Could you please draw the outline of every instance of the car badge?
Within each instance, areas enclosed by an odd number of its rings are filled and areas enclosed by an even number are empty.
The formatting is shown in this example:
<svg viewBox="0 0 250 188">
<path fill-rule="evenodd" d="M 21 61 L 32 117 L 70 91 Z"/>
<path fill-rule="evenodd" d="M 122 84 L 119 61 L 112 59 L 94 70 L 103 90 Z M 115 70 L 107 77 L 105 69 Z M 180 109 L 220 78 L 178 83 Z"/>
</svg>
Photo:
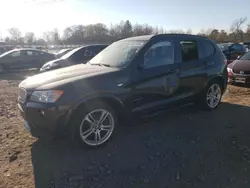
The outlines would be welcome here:
<svg viewBox="0 0 250 188">
<path fill-rule="evenodd" d="M 244 74 L 244 71 L 240 71 L 240 74 Z"/>
</svg>

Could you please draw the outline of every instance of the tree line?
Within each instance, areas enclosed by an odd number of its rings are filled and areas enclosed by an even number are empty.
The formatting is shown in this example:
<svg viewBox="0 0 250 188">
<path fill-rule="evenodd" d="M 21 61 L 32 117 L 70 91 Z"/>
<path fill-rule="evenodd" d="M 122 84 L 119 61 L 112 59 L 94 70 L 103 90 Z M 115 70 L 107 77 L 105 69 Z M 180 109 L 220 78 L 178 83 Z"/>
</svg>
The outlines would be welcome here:
<svg viewBox="0 0 250 188">
<path fill-rule="evenodd" d="M 87 25 L 73 25 L 68 27 L 64 29 L 63 33 L 60 36 L 58 29 L 54 29 L 50 31 L 44 32 L 42 37 L 36 37 L 34 32 L 28 32 L 23 35 L 21 31 L 17 28 L 12 28 L 8 29 L 9 35 L 3 39 L 7 44 L 22 45 L 78 45 L 92 43 L 111 43 L 120 39 L 135 36 L 154 34 L 172 33 L 187 34 L 192 34 L 192 29 L 184 30 L 167 30 L 162 27 L 154 27 L 150 25 L 146 24 L 133 24 L 128 20 L 107 27 L 104 23 L 99 23 Z M 196 35 L 206 36 L 215 41 L 219 43 L 226 42 L 241 42 L 246 41 L 250 42 L 250 23 L 247 26 L 246 22 L 248 18 L 242 17 L 234 21 L 233 21 L 228 32 L 226 30 L 210 29 L 203 29 Z M 242 29 L 245 23 L 247 27 L 245 31 Z"/>
</svg>

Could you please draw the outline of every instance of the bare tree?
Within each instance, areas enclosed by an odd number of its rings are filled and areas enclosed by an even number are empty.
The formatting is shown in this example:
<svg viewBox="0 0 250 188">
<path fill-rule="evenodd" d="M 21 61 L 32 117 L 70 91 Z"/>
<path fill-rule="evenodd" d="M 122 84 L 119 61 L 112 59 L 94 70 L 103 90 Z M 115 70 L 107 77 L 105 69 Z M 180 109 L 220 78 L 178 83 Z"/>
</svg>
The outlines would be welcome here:
<svg viewBox="0 0 250 188">
<path fill-rule="evenodd" d="M 247 20 L 247 18 L 246 17 L 242 17 L 240 18 L 235 20 L 232 24 L 230 28 L 230 30 L 234 36 L 235 43 L 238 39 L 239 36 L 240 38 L 240 40 L 243 41 L 243 37 L 242 26 Z"/>
<path fill-rule="evenodd" d="M 10 37 L 10 38 L 14 43 L 18 43 L 20 39 L 21 35 L 21 31 L 17 28 L 12 28 L 8 29 L 8 30 Z"/>
<path fill-rule="evenodd" d="M 24 37 L 25 44 L 26 43 L 30 45 L 34 43 L 33 42 L 35 41 L 35 34 L 32 32 L 27 32 Z"/>
<path fill-rule="evenodd" d="M 133 35 L 136 36 L 146 35 L 155 34 L 156 34 L 161 31 L 157 30 L 156 30 L 151 26 L 147 24 L 142 24 L 144 25 L 139 24 L 135 24 L 133 27 Z"/>
<path fill-rule="evenodd" d="M 226 34 L 225 30 L 220 30 L 220 31 L 217 36 L 216 41 L 220 43 L 221 43 L 225 42 L 226 36 L 227 38 L 227 32 Z"/>
</svg>

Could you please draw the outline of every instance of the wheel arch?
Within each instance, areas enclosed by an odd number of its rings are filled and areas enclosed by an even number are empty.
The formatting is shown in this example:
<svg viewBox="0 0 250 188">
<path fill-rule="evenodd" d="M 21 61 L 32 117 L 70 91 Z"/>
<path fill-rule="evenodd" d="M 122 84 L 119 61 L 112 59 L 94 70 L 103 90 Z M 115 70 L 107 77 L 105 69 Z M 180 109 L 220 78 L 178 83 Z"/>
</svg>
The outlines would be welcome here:
<svg viewBox="0 0 250 188">
<path fill-rule="evenodd" d="M 206 83 L 205 87 L 207 87 L 210 83 L 214 81 L 218 81 L 218 82 L 222 87 L 222 91 L 224 92 L 226 88 L 226 86 L 227 80 L 223 80 L 225 79 L 220 75 L 217 75 L 210 77 Z"/>
<path fill-rule="evenodd" d="M 78 110 L 82 108 L 86 108 L 87 104 L 89 104 L 93 102 L 98 102 L 107 104 L 112 108 L 113 108 L 116 113 L 117 113 L 118 119 L 120 119 L 122 115 L 126 112 L 124 103 L 116 96 L 110 94 L 106 94 L 104 95 L 94 95 L 86 97 L 83 97 L 85 98 L 81 100 L 76 104 L 75 104 L 72 110 L 72 114 L 76 114 L 74 113 L 78 111 Z"/>
</svg>

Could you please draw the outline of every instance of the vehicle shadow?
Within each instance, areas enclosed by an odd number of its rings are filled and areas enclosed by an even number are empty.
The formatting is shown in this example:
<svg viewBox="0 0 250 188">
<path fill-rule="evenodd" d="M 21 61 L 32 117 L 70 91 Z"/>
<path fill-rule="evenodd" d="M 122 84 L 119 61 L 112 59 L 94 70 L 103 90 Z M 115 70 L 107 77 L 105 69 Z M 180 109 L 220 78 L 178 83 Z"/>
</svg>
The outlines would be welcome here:
<svg viewBox="0 0 250 188">
<path fill-rule="evenodd" d="M 81 149 L 68 143 L 66 140 L 58 140 L 51 143 L 44 144 L 39 140 L 33 144 L 31 151 L 35 182 L 37 188 L 53 187 L 57 188 L 68 187 L 72 188 L 79 187 L 153 187 L 224 187 L 249 187 L 250 163 L 250 139 L 249 135 L 250 129 L 249 119 L 250 109 L 249 107 L 226 103 L 223 103 L 217 110 L 210 112 L 200 110 L 194 106 L 190 106 L 164 113 L 146 122 L 141 122 L 134 126 L 126 126 L 120 127 L 115 137 L 103 147 L 96 149 Z"/>
</svg>

